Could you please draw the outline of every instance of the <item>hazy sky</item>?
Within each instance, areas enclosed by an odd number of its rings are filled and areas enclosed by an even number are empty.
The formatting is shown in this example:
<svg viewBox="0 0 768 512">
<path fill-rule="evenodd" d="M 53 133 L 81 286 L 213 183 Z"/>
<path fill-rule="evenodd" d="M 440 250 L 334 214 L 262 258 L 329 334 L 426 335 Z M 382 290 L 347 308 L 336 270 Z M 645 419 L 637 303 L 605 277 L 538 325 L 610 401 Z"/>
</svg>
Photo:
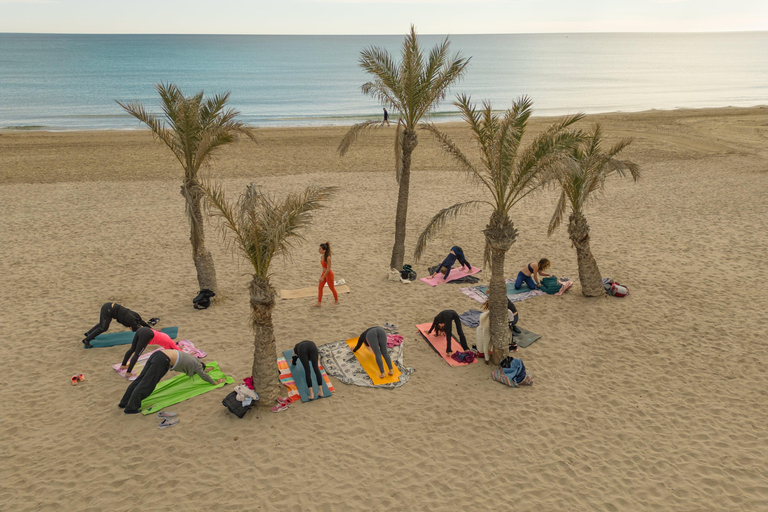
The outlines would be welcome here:
<svg viewBox="0 0 768 512">
<path fill-rule="evenodd" d="M 0 32 L 122 33 L 251 34 L 404 34 L 412 22 L 422 34 L 566 32 L 691 31 L 723 31 L 768 30 L 768 0 L 419 0 L 122 0 L 0 0 Z"/>
</svg>

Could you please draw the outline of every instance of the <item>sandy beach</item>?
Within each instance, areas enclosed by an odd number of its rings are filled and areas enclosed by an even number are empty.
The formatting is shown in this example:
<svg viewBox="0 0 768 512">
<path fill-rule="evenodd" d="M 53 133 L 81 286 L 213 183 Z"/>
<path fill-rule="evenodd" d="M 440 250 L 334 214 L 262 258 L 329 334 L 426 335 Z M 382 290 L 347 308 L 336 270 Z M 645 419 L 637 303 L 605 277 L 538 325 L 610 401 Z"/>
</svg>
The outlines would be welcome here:
<svg viewBox="0 0 768 512">
<path fill-rule="evenodd" d="M 159 431 L 155 417 L 127 416 L 116 406 L 128 383 L 109 367 L 120 361 L 126 346 L 83 350 L 82 334 L 97 322 L 100 305 L 112 300 L 179 330 L 238 382 L 250 374 L 254 340 L 248 325 L 248 266 L 225 249 L 213 218 L 207 225 L 207 244 L 215 260 L 220 290 L 213 308 L 197 312 L 191 302 L 198 291 L 180 188 L 181 168 L 168 149 L 145 131 L 63 132 L 0 132 L 0 269 L 5 291 L 0 306 L 0 358 L 6 370 L 0 383 L 1 509 L 10 511 L 195 510 L 377 510 L 656 511 L 768 510 L 768 137 L 768 107 L 607 114 L 587 117 L 584 127 L 599 120 L 609 141 L 632 136 L 636 141 L 622 155 L 642 165 L 642 180 L 610 179 L 605 196 L 587 208 L 593 251 L 602 273 L 630 287 L 629 298 L 585 299 L 578 283 L 563 296 L 536 297 L 518 304 L 521 326 L 543 337 L 517 354 L 535 378 L 533 387 L 512 389 L 490 380 L 491 366 L 448 367 L 417 334 L 415 327 L 445 308 L 462 312 L 480 306 L 451 285 L 398 284 L 385 281 L 393 238 L 396 195 L 391 127 L 360 140 L 343 159 L 335 154 L 345 127 L 257 129 L 258 146 L 243 140 L 221 151 L 209 171 L 234 199 L 250 181 L 278 195 L 312 183 L 339 187 L 338 195 L 318 215 L 290 261 L 276 261 L 272 280 L 276 289 L 315 286 L 320 273 L 317 243 L 331 241 L 334 271 L 352 290 L 337 307 L 312 308 L 313 298 L 279 301 L 273 315 L 279 352 L 307 338 L 319 345 L 353 337 L 374 324 L 395 323 L 404 337 L 405 364 L 416 369 L 408 383 L 394 391 L 348 386 L 332 378 L 336 391 L 331 399 L 295 405 L 276 415 L 263 408 L 238 420 L 220 404 L 232 385 L 172 406 L 182 420 L 173 428 Z M 410 262 L 417 235 L 440 208 L 483 194 L 459 173 L 426 134 L 420 134 L 412 169 L 406 260 Z M 506 277 L 514 277 L 527 262 L 549 257 L 555 275 L 577 279 L 576 255 L 564 227 L 546 237 L 556 198 L 547 190 L 526 199 L 512 214 L 520 235 L 507 256 Z M 421 278 L 455 243 L 479 267 L 489 212 L 482 209 L 450 225 L 414 267 Z M 443 126 L 469 152 L 467 130 L 459 123 Z M 74 388 L 68 378 L 82 372 L 87 380 Z M 540 117 L 531 124 L 533 133 L 552 120 Z M 477 275 L 487 284 L 489 269 Z"/>
</svg>

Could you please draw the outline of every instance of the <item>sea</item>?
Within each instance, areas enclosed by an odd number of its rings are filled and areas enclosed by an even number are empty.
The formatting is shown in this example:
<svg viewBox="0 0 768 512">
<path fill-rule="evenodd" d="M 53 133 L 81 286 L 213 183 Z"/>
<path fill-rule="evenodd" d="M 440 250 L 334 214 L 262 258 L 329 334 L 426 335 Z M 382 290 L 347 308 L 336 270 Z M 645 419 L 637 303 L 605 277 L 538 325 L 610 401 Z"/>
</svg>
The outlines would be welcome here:
<svg viewBox="0 0 768 512">
<path fill-rule="evenodd" d="M 382 118 L 381 104 L 360 90 L 370 78 L 359 66 L 360 51 L 371 46 L 385 48 L 398 60 L 403 35 L 318 36 L 266 35 L 82 35 L 1 33 L 0 38 L 0 129 L 49 130 L 138 129 L 143 125 L 122 111 L 116 101 L 140 101 L 151 111 L 160 111 L 155 85 L 161 82 L 175 82 L 187 96 L 202 90 L 207 94 L 231 92 L 230 105 L 239 111 L 244 122 L 254 126 L 299 126 L 350 125 L 363 120 Z M 552 116 L 578 112 L 594 113 L 734 106 L 743 107 L 768 104 L 768 32 L 741 32 L 733 33 L 616 33 L 449 35 L 451 50 L 472 58 L 465 76 L 430 116 L 433 121 L 458 120 L 454 101 L 457 93 L 469 94 L 474 101 L 490 101 L 494 109 L 504 110 L 523 94 L 533 98 L 535 115 Z M 426 53 L 447 36 L 421 35 L 419 40 Z"/>
</svg>

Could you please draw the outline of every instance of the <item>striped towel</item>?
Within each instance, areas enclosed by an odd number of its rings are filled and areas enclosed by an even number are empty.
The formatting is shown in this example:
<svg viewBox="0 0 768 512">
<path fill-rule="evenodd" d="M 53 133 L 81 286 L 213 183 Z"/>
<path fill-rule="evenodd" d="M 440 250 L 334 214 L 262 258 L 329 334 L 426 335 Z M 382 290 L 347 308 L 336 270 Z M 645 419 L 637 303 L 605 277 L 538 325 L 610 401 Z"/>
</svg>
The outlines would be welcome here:
<svg viewBox="0 0 768 512">
<path fill-rule="evenodd" d="M 288 364 L 284 356 L 277 357 L 277 363 L 279 371 L 279 380 L 288 390 L 288 399 L 292 402 L 300 401 L 301 399 L 299 393 Z M 331 392 L 335 391 L 333 386 L 322 365 L 319 366 L 320 370 L 326 385 Z"/>
</svg>

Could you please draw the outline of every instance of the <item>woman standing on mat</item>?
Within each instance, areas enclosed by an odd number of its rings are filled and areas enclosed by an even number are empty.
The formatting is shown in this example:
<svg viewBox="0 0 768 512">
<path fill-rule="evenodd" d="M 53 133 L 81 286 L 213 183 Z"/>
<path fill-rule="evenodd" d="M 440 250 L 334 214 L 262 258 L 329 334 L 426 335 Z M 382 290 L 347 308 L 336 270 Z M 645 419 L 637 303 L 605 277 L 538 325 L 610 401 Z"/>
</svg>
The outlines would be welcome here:
<svg viewBox="0 0 768 512">
<path fill-rule="evenodd" d="M 118 406 L 124 409 L 124 414 L 135 414 L 140 412 L 141 402 L 151 394 L 164 375 L 170 370 L 186 374 L 191 377 L 197 374 L 204 380 L 214 386 L 226 381 L 226 378 L 221 378 L 215 381 L 207 374 L 213 367 L 206 368 L 205 364 L 194 356 L 178 350 L 165 349 L 153 353 L 149 358 L 140 375 L 129 385 Z"/>
<path fill-rule="evenodd" d="M 524 282 L 530 290 L 536 290 L 539 285 L 539 277 L 549 277 L 552 275 L 543 272 L 550 267 L 550 260 L 543 258 L 536 262 L 530 263 L 519 272 L 515 282 L 515 289 L 519 290 Z"/>
<path fill-rule="evenodd" d="M 351 351 L 356 352 L 364 343 L 370 347 L 374 354 L 380 373 L 379 378 L 384 378 L 384 369 L 382 359 L 382 355 L 389 369 L 388 373 L 389 377 L 393 375 L 393 365 L 387 347 L 387 337 L 383 328 L 377 326 L 366 329 L 358 338 L 357 346 Z"/>
<path fill-rule="evenodd" d="M 297 359 L 301 361 L 303 367 L 306 379 L 306 383 L 309 391 L 309 400 L 315 399 L 310 370 L 310 362 L 311 362 L 319 388 L 319 397 L 325 397 L 323 390 L 323 378 L 319 368 L 319 355 L 317 347 L 315 343 L 309 340 L 305 340 L 295 345 L 291 362 L 291 366 L 295 366 Z"/>
<path fill-rule="evenodd" d="M 458 260 L 461 265 L 461 269 L 467 268 L 467 270 L 471 270 L 471 266 L 465 257 L 462 249 L 457 246 L 453 246 L 450 250 L 448 255 L 439 266 L 433 269 L 434 271 L 429 273 L 432 278 L 436 273 L 441 272 L 444 267 L 445 271 L 444 279 L 446 282 L 451 269 L 455 262 Z"/>
<path fill-rule="evenodd" d="M 126 369 L 128 375 L 130 375 L 138 359 L 149 343 L 157 345 L 165 349 L 169 349 L 180 350 L 179 346 L 165 333 L 146 327 L 140 327 L 135 334 L 131 346 L 125 354 L 120 369 Z M 128 362 L 133 354 L 133 358 L 127 367 Z"/>
<path fill-rule="evenodd" d="M 92 348 L 90 341 L 108 330 L 110 324 L 113 319 L 135 332 L 141 327 L 149 327 L 149 325 L 141 319 L 140 315 L 116 303 L 106 303 L 101 307 L 99 323 L 85 333 L 85 337 L 82 341 L 86 348 Z"/>
<path fill-rule="evenodd" d="M 432 325 L 429 330 L 428 334 L 434 330 L 437 337 L 444 332 L 447 341 L 446 348 L 446 354 L 450 355 L 452 352 L 452 322 L 456 324 L 456 329 L 459 336 L 459 342 L 464 352 L 469 350 L 458 313 L 453 310 L 444 310 L 437 315 L 434 319 Z"/>
<path fill-rule="evenodd" d="M 320 307 L 322 299 L 325 284 L 327 284 L 333 295 L 335 300 L 334 304 L 338 304 L 338 295 L 334 285 L 334 274 L 331 268 L 331 250 L 329 242 L 325 242 L 320 244 L 318 253 L 322 255 L 321 262 L 323 269 L 319 283 L 318 294 L 318 300 L 314 307 Z"/>
</svg>

